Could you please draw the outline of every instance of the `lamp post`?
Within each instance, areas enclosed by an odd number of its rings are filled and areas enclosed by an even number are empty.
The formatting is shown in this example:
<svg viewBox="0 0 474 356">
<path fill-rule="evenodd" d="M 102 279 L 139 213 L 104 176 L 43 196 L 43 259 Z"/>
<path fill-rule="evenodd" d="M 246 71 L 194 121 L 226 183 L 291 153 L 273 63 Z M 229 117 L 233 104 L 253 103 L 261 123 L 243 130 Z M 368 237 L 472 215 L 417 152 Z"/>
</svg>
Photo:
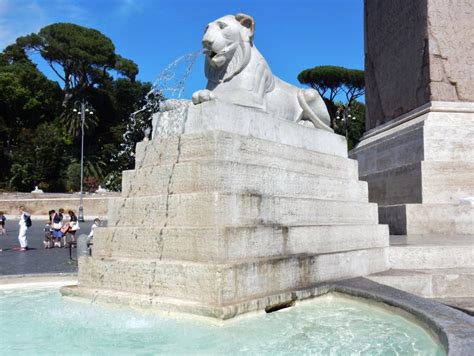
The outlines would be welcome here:
<svg viewBox="0 0 474 356">
<path fill-rule="evenodd" d="M 351 110 L 349 106 L 342 106 L 344 107 L 339 107 L 336 114 L 336 119 L 342 121 L 344 124 L 344 128 L 346 140 L 349 145 L 349 140 L 348 133 L 350 124 L 350 120 L 354 120 L 357 118 L 351 114 Z"/>
<path fill-rule="evenodd" d="M 76 102 L 75 105 L 79 104 L 80 106 L 79 110 L 75 107 L 73 110 L 74 112 L 79 114 L 81 119 L 81 148 L 80 183 L 80 203 L 78 215 L 78 222 L 84 222 L 83 199 L 83 195 L 84 161 L 84 128 L 86 112 L 92 114 L 93 114 L 93 111 L 89 109 L 90 105 L 87 101 L 81 100 L 80 102 Z"/>
</svg>

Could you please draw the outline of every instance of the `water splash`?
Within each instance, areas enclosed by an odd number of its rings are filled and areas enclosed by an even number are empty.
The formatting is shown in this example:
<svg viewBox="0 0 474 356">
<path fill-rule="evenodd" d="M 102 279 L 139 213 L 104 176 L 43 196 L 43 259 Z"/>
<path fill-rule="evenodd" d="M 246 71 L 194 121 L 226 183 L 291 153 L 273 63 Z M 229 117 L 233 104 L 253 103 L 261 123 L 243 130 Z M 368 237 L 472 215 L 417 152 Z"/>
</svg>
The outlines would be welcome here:
<svg viewBox="0 0 474 356">
<path fill-rule="evenodd" d="M 152 86 L 152 89 L 147 93 L 145 102 L 141 108 L 130 114 L 119 152 L 112 158 L 112 162 L 118 165 L 117 171 L 110 174 L 105 181 L 105 185 L 108 189 L 115 190 L 120 189 L 121 171 L 134 167 L 134 153 L 136 143 L 144 139 L 148 139 L 151 131 L 159 132 L 158 137 L 162 134 L 165 137 L 177 132 L 181 132 L 182 124 L 186 114 L 188 100 L 186 101 L 181 99 L 188 79 L 194 65 L 202 53 L 201 49 L 181 56 L 169 64 L 165 68 L 159 75 Z M 160 119 L 160 113 L 164 113 L 171 110 L 175 110 L 175 115 L 169 120 L 164 116 Z M 159 127 L 158 130 L 152 130 Z"/>
<path fill-rule="evenodd" d="M 179 135 L 183 132 L 187 114 L 187 109 L 191 101 L 181 99 L 188 78 L 194 65 L 202 53 L 202 49 L 187 54 L 180 57 L 171 63 L 161 72 L 154 85 L 153 91 L 160 94 L 165 100 L 160 101 L 157 113 L 153 115 L 152 126 L 152 138 L 158 137 L 163 138 L 175 135 Z"/>
<path fill-rule="evenodd" d="M 201 49 L 188 53 L 178 58 L 169 64 L 159 75 L 155 81 L 152 91 L 154 93 L 159 93 L 164 98 L 168 100 L 171 99 L 180 99 L 184 91 L 187 80 L 188 79 L 194 65 L 202 53 Z"/>
<path fill-rule="evenodd" d="M 185 88 L 185 86 L 194 65 L 202 53 L 202 50 L 197 50 L 186 54 L 176 59 L 167 66 L 159 75 L 155 81 L 150 91 L 147 95 L 146 103 L 138 110 L 130 115 L 130 120 L 133 125 L 138 115 L 146 113 L 145 116 L 149 118 L 156 113 L 172 110 L 182 106 L 180 100 Z M 146 123 L 142 123 L 143 130 L 150 128 L 151 120 Z M 128 131 L 124 134 L 127 135 Z"/>
<path fill-rule="evenodd" d="M 186 82 L 194 65 L 202 52 L 203 51 L 199 50 L 180 57 L 168 65 L 161 73 L 154 85 L 153 89 L 155 93 L 159 93 L 165 100 L 160 101 L 158 111 L 153 114 L 152 123 L 152 138 L 165 138 L 171 136 L 177 136 L 178 138 L 176 145 L 176 156 L 171 167 L 169 167 L 166 195 L 165 202 L 165 211 L 164 222 L 159 232 L 155 237 L 155 242 L 158 247 L 159 253 L 158 257 L 161 261 L 165 242 L 163 236 L 168 224 L 170 204 L 173 193 L 171 188 L 174 175 L 175 166 L 179 163 L 181 152 L 181 135 L 184 131 L 188 108 L 191 104 L 190 100 L 182 100 L 181 97 L 185 87 Z M 149 286 L 152 287 L 155 283 L 156 270 L 153 273 L 153 279 Z"/>
</svg>

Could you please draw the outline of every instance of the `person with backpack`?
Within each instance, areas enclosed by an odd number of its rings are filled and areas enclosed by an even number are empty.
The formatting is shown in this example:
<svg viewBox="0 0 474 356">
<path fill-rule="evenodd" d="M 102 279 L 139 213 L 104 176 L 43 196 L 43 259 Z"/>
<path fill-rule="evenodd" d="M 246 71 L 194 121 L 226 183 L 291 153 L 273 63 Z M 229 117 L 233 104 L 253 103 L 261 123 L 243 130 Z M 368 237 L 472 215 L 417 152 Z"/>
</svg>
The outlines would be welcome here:
<svg viewBox="0 0 474 356">
<path fill-rule="evenodd" d="M 27 230 L 32 226 L 31 215 L 25 211 L 25 210 L 24 206 L 19 206 L 18 210 L 19 210 L 20 214 L 19 227 L 19 233 L 18 237 L 20 244 L 20 251 L 25 251 L 28 249 L 27 238 Z"/>
</svg>

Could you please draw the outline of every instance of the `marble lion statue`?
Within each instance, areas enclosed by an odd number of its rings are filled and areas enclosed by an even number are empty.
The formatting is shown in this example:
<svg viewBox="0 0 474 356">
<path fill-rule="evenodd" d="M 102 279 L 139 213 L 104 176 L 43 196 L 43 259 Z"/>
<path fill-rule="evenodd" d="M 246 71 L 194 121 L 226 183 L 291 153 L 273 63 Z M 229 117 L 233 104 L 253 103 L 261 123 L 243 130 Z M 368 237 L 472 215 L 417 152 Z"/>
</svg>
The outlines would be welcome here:
<svg viewBox="0 0 474 356">
<path fill-rule="evenodd" d="M 244 14 L 224 16 L 208 24 L 205 30 L 202 42 L 205 54 L 205 74 L 208 80 L 206 89 L 195 92 L 192 96 L 192 100 L 195 105 L 212 100 L 216 100 L 237 105 L 255 108 L 265 111 L 275 117 L 290 120 L 294 122 L 309 121 L 317 128 L 333 132 L 330 126 L 330 118 L 325 104 L 318 92 L 313 89 L 302 89 L 285 82 L 272 74 L 269 66 L 254 44 L 254 37 L 255 23 L 252 17 Z"/>
</svg>

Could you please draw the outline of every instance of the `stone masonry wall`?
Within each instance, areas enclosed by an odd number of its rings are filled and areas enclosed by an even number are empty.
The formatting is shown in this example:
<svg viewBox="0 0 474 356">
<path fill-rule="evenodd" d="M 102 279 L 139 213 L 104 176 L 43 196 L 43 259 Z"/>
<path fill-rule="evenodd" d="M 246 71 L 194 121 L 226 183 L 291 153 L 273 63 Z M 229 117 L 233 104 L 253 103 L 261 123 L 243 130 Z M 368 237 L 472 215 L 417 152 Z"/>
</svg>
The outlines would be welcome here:
<svg viewBox="0 0 474 356">
<path fill-rule="evenodd" d="M 0 211 L 2 211 L 7 215 L 18 215 L 18 205 L 24 205 L 27 211 L 33 215 L 37 215 L 46 216 L 49 210 L 63 208 L 66 212 L 71 208 L 77 215 L 80 200 L 79 195 L 65 194 L 52 194 L 48 193 L 42 194 L 20 193 L 2 193 L 0 196 Z M 118 193 L 109 193 L 105 194 L 89 195 L 85 196 L 83 201 L 84 207 L 84 215 L 87 217 L 93 217 L 106 218 L 109 200 L 120 195 Z"/>
<path fill-rule="evenodd" d="M 366 130 L 374 128 L 431 101 L 474 101 L 474 24 L 474 2 L 470 0 L 365 0 L 365 54 L 367 118 L 366 116 Z"/>
<path fill-rule="evenodd" d="M 365 61 L 366 83 L 366 130 L 371 129 L 415 108 L 429 101 L 428 75 L 427 26 L 427 0 L 365 0 Z"/>
<path fill-rule="evenodd" d="M 474 1 L 470 0 L 428 0 L 429 61 L 430 71 L 430 78 L 431 100 L 444 101 L 474 101 Z"/>
</svg>

